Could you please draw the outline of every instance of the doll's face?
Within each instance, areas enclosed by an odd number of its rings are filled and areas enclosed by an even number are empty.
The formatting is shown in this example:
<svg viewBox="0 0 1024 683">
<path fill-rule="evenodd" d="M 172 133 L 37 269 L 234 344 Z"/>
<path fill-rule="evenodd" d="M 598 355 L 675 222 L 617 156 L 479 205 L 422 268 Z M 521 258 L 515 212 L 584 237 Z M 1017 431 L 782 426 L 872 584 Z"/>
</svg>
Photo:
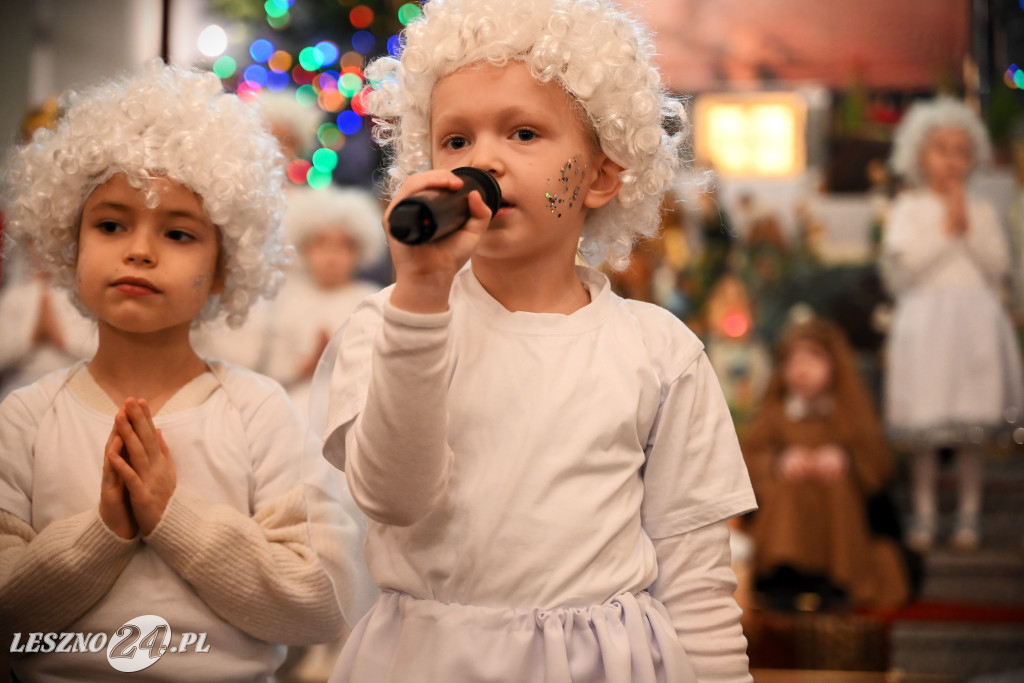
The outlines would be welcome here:
<svg viewBox="0 0 1024 683">
<path fill-rule="evenodd" d="M 973 164 L 973 151 L 970 138 L 964 130 L 953 126 L 933 129 L 926 137 L 920 153 L 920 169 L 927 185 L 938 192 L 944 193 L 952 187 L 965 181 Z"/>
<path fill-rule="evenodd" d="M 357 243 L 342 230 L 329 229 L 316 232 L 303 243 L 302 254 L 313 282 L 319 289 L 328 290 L 339 288 L 352 280 L 357 264 L 359 255 Z"/>
<path fill-rule="evenodd" d="M 784 362 L 783 373 L 784 384 L 789 392 L 808 400 L 816 398 L 828 390 L 832 380 L 832 366 L 831 359 L 826 350 L 818 344 L 808 340 L 799 340 L 794 342 Z"/>
</svg>

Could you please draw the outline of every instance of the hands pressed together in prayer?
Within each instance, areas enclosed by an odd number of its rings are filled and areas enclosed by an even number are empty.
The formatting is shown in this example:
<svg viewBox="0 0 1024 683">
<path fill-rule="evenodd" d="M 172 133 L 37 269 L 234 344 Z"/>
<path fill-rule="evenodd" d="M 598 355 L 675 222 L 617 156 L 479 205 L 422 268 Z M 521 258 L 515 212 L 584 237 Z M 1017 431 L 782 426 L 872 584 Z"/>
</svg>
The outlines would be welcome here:
<svg viewBox="0 0 1024 683">
<path fill-rule="evenodd" d="M 159 429 L 155 427 L 147 402 L 143 399 L 126 398 L 123 408 L 116 414 L 113 427 L 105 447 L 99 511 L 101 518 L 112 531 L 123 538 L 132 539 L 140 530 L 143 535 L 150 534 L 159 522 L 176 487 L 176 473 L 166 444 Z"/>
<path fill-rule="evenodd" d="M 780 477 L 788 481 L 796 482 L 803 481 L 815 481 L 823 483 L 833 483 L 840 480 L 846 473 L 848 466 L 848 457 L 843 449 L 836 444 L 826 444 L 818 447 L 790 446 L 781 452 L 776 463 L 776 469 Z"/>
</svg>

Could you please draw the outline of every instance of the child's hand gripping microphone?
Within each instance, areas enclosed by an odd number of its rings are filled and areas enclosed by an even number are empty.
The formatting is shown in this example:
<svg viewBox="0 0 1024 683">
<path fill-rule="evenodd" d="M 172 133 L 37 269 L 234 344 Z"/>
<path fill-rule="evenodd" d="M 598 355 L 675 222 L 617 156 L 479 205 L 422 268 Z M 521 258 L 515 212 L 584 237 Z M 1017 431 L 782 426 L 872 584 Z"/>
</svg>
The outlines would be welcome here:
<svg viewBox="0 0 1024 683">
<path fill-rule="evenodd" d="M 473 167 L 460 167 L 451 171 L 465 181 L 463 187 L 457 190 L 430 190 L 415 194 L 399 202 L 392 211 L 388 221 L 391 235 L 400 242 L 411 245 L 416 245 L 440 239 L 463 226 L 469 218 L 468 196 L 471 191 L 478 191 L 494 216 L 501 204 L 501 192 L 499 184 L 489 173 Z"/>
</svg>

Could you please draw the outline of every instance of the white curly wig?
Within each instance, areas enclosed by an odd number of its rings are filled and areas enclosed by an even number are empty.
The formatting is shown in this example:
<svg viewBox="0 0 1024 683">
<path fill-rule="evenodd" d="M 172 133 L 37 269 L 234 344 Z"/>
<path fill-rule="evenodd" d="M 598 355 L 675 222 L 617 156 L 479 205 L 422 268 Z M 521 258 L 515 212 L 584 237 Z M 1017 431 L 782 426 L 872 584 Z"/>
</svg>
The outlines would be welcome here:
<svg viewBox="0 0 1024 683">
<path fill-rule="evenodd" d="M 299 155 L 316 146 L 316 138 L 319 125 L 324 121 L 323 113 L 316 105 L 304 106 L 296 99 L 294 90 L 288 89 L 280 91 L 262 90 L 255 101 L 268 124 L 278 123 L 288 129 L 294 139 Z"/>
<path fill-rule="evenodd" d="M 58 284 L 68 289 L 81 309 L 74 287 L 81 211 L 91 191 L 118 173 L 124 173 L 133 187 L 147 192 L 147 205 L 155 207 L 158 197 L 150 188 L 150 179 L 157 174 L 181 183 L 201 197 L 205 211 L 219 231 L 225 286 L 221 293 L 210 297 L 199 316 L 200 321 L 224 313 L 230 326 L 240 326 L 257 296 L 273 297 L 283 282 L 282 268 L 289 258 L 280 222 L 284 208 L 283 162 L 276 139 L 266 130 L 256 108 L 223 91 L 219 77 L 211 73 L 191 72 L 153 60 L 138 73 L 62 97 L 63 116 L 55 130 L 40 130 L 8 160 L 3 183 L 7 238 L 15 245 L 34 243 Z"/>
<path fill-rule="evenodd" d="M 889 164 L 893 171 L 914 184 L 920 184 L 924 181 L 919 165 L 921 149 L 931 132 L 940 128 L 958 128 L 967 133 L 972 145 L 974 157 L 974 168 L 988 164 L 992 156 L 991 142 L 982 121 L 964 102 L 948 96 L 940 96 L 933 99 L 914 103 L 903 117 L 895 133 Z"/>
<path fill-rule="evenodd" d="M 299 249 L 312 235 L 325 230 L 342 231 L 356 242 L 359 252 L 358 267 L 367 267 L 374 264 L 382 255 L 386 242 L 382 224 L 382 209 L 377 199 L 370 193 L 361 189 L 330 186 L 322 189 L 296 188 L 289 193 L 287 208 L 284 215 L 284 225 L 289 241 Z"/>
<path fill-rule="evenodd" d="M 603 152 L 626 170 L 619 175 L 624 185 L 614 201 L 589 213 L 583 229 L 579 255 L 593 267 L 606 261 L 614 268 L 624 267 L 634 240 L 655 234 L 659 228 L 661 198 L 681 173 L 688 123 L 682 103 L 666 93 L 653 61 L 651 39 L 641 24 L 608 0 L 433 0 L 423 5 L 423 16 L 406 28 L 400 61 L 386 56 L 366 67 L 372 87 L 368 106 L 375 120 L 375 138 L 391 155 L 387 191 L 393 193 L 408 175 L 431 168 L 429 134 L 431 93 L 438 79 L 466 65 L 483 60 L 499 66 L 513 59 L 525 63 L 539 82 L 557 82 L 580 104 L 595 131 Z"/>
</svg>

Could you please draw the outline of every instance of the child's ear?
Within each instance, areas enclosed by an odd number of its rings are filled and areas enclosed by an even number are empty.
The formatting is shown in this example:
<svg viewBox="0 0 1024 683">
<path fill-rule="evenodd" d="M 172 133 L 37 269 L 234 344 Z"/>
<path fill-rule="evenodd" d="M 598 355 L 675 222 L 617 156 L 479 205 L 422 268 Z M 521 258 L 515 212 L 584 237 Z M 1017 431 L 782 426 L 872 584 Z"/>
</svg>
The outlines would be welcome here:
<svg viewBox="0 0 1024 683">
<path fill-rule="evenodd" d="M 604 154 L 600 153 L 596 161 L 596 176 L 582 202 L 587 208 L 594 209 L 602 207 L 616 197 L 622 186 L 622 181 L 618 175 L 625 169 Z"/>
</svg>

